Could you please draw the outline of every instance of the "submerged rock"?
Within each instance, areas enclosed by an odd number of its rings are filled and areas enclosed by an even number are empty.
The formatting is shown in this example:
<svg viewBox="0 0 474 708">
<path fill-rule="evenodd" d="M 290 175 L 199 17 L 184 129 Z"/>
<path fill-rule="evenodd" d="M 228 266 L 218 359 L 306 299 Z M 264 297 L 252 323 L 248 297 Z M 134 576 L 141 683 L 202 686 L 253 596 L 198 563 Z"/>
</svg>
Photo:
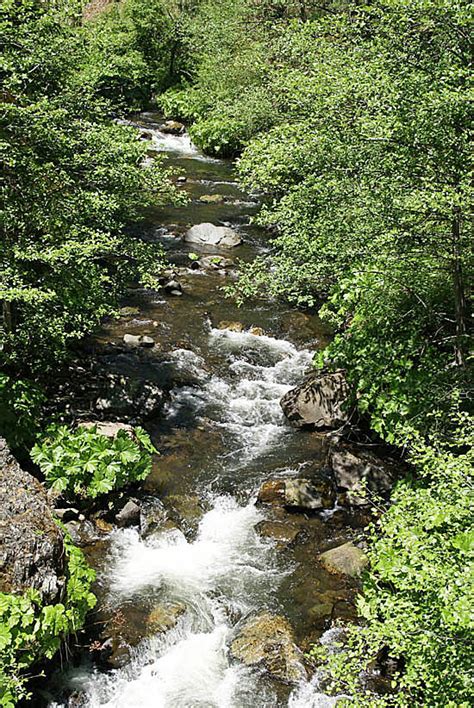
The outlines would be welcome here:
<svg viewBox="0 0 474 708">
<path fill-rule="evenodd" d="M 295 643 L 292 628 L 284 617 L 266 613 L 252 619 L 244 626 L 237 637 L 232 643 L 231 652 L 234 657 L 248 666 L 260 666 L 274 678 L 288 684 L 297 683 L 306 677 L 306 672 L 302 662 L 303 655 Z"/>
<path fill-rule="evenodd" d="M 362 506 L 368 504 L 371 496 L 375 495 L 384 497 L 388 495 L 397 477 L 397 470 L 394 462 L 382 460 L 369 451 L 361 449 L 348 447 L 338 447 L 331 450 L 329 454 L 329 462 L 333 472 L 337 486 L 346 492 L 345 496 L 350 504 L 356 506 Z"/>
<path fill-rule="evenodd" d="M 0 592 L 24 592 L 30 589 L 36 589 L 40 594 L 43 602 L 50 604 L 60 601 L 65 585 L 66 562 L 63 541 L 63 533 L 54 521 L 47 494 L 42 485 L 31 475 L 22 469 L 12 455 L 4 439 L 0 437 Z"/>
<path fill-rule="evenodd" d="M 350 412 L 345 409 L 349 394 L 349 388 L 343 372 L 339 371 L 334 373 L 324 374 L 312 374 L 301 384 L 284 395 L 281 401 L 281 406 L 286 417 L 297 427 L 309 426 L 319 429 L 340 427 L 348 422 L 350 418 Z"/>
<path fill-rule="evenodd" d="M 230 248 L 240 245 L 242 240 L 238 233 L 231 228 L 220 226 L 216 226 L 210 223 L 204 223 L 196 225 L 189 229 L 185 235 L 185 242 L 192 243 L 203 246 L 208 246 Z"/>
<path fill-rule="evenodd" d="M 121 317 L 126 317 L 138 315 L 140 311 L 138 307 L 130 306 L 125 306 L 121 308 L 119 312 Z"/>
<path fill-rule="evenodd" d="M 244 331 L 244 326 L 241 322 L 224 320 L 219 322 L 218 327 L 219 330 L 228 330 L 234 332 L 239 333 Z"/>
<path fill-rule="evenodd" d="M 199 259 L 198 263 L 201 268 L 205 269 L 214 270 L 218 270 L 231 268 L 234 264 L 234 260 L 220 256 L 215 256 L 204 256 Z"/>
<path fill-rule="evenodd" d="M 175 627 L 179 619 L 186 611 L 186 606 L 182 603 L 165 603 L 156 606 L 149 614 L 147 620 L 147 624 L 148 628 L 153 634 L 166 632 Z"/>
<path fill-rule="evenodd" d="M 321 554 L 319 558 L 324 567 L 331 573 L 346 575 L 352 577 L 359 577 L 368 564 L 368 559 L 364 551 L 359 548 L 352 543 L 349 542 L 338 547 Z"/>
<path fill-rule="evenodd" d="M 283 548 L 293 545 L 296 541 L 300 533 L 300 529 L 294 527 L 286 523 L 275 521 L 263 521 L 256 525 L 256 529 L 261 536 L 265 538 L 269 538 L 275 541 L 278 547 Z"/>
</svg>

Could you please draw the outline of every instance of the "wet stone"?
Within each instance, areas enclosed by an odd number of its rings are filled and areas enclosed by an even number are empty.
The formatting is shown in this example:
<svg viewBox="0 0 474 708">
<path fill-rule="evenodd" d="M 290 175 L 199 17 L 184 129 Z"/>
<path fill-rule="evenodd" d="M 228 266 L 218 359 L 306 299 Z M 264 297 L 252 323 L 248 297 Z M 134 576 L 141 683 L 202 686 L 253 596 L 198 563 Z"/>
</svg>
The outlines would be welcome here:
<svg viewBox="0 0 474 708">
<path fill-rule="evenodd" d="M 119 527 L 123 528 L 132 526 L 140 524 L 140 516 L 141 512 L 139 504 L 133 500 L 129 500 L 125 505 L 121 511 L 115 516 L 115 521 Z"/>
<path fill-rule="evenodd" d="M 285 482 L 282 480 L 270 480 L 263 483 L 258 493 L 257 502 L 264 504 L 278 504 L 283 505 L 285 498 Z"/>
<path fill-rule="evenodd" d="M 154 634 L 159 633 L 166 632 L 175 627 L 179 619 L 186 611 L 186 606 L 182 603 L 168 603 L 157 605 L 150 613 L 146 621 L 149 631 Z"/>
<path fill-rule="evenodd" d="M 162 502 L 158 499 L 149 499 L 141 503 L 139 520 L 141 537 L 145 538 L 162 529 L 167 519 L 167 512 Z"/>
<path fill-rule="evenodd" d="M 263 521 L 258 524 L 256 528 L 258 532 L 262 537 L 271 539 L 277 542 L 277 547 L 286 547 L 294 545 L 299 535 L 300 530 L 288 524 L 276 521 Z"/>
<path fill-rule="evenodd" d="M 227 330 L 238 333 L 243 332 L 245 326 L 241 322 L 224 320 L 219 322 L 218 327 L 219 330 Z"/>
<path fill-rule="evenodd" d="M 286 507 L 311 511 L 321 509 L 331 509 L 334 505 L 336 498 L 335 490 L 330 481 L 322 480 L 318 481 L 297 478 L 285 480 L 284 502 Z"/>
<path fill-rule="evenodd" d="M 218 194 L 205 194 L 207 195 L 202 195 L 199 199 L 199 201 L 205 204 L 220 204 L 224 202 L 224 198 L 222 195 Z"/>
<path fill-rule="evenodd" d="M 129 306 L 125 306 L 121 308 L 119 312 L 121 317 L 126 317 L 138 315 L 140 311 L 138 307 Z"/>
<path fill-rule="evenodd" d="M 294 642 L 293 630 L 285 617 L 268 614 L 263 614 L 251 620 L 244 626 L 231 646 L 231 652 L 234 657 L 248 666 L 260 666 L 271 676 L 276 679 L 289 684 L 297 683 L 306 677 L 306 672 L 302 662 L 303 658 L 302 654 Z"/>
<path fill-rule="evenodd" d="M 133 437 L 134 427 L 125 423 L 105 421 L 102 422 L 98 421 L 84 421 L 79 424 L 79 426 L 87 429 L 96 428 L 97 433 L 109 438 L 113 438 L 117 435 L 119 431 L 122 431 Z"/>
<path fill-rule="evenodd" d="M 368 560 L 365 552 L 350 542 L 336 548 L 330 550 L 320 555 L 319 559 L 328 572 L 337 574 L 346 575 L 352 577 L 359 577 L 368 564 Z"/>
<path fill-rule="evenodd" d="M 136 347 L 151 348 L 155 346 L 155 341 L 151 337 L 143 335 L 135 335 L 127 333 L 123 336 L 123 340 L 126 345 Z"/>
</svg>

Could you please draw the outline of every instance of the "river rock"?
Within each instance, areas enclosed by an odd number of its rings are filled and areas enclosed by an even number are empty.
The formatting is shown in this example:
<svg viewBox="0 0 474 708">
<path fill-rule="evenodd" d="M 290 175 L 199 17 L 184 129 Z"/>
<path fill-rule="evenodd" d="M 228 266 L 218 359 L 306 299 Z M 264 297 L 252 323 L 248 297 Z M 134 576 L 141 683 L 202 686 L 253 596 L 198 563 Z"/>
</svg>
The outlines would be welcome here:
<svg viewBox="0 0 474 708">
<path fill-rule="evenodd" d="M 345 575 L 352 577 L 359 577 L 362 573 L 368 563 L 368 559 L 364 551 L 359 548 L 352 543 L 348 542 L 340 546 L 325 552 L 319 556 L 319 560 L 330 573 Z"/>
<path fill-rule="evenodd" d="M 249 328 L 249 333 L 255 336 L 264 336 L 264 331 L 261 327 L 253 326 Z"/>
<path fill-rule="evenodd" d="M 336 499 L 336 492 L 329 479 L 310 480 L 299 478 L 285 479 L 284 504 L 287 508 L 294 509 L 308 510 L 329 509 L 334 506 Z"/>
<path fill-rule="evenodd" d="M 66 508 L 54 508 L 54 516 L 64 523 L 71 521 L 83 521 L 85 518 L 78 509 L 71 507 Z"/>
<path fill-rule="evenodd" d="M 397 470 L 394 462 L 381 459 L 369 451 L 345 446 L 332 448 L 329 453 L 329 463 L 332 469 L 338 487 L 345 491 L 347 500 L 351 505 L 360 506 L 368 504 L 371 496 L 375 495 L 385 497 L 389 494 L 397 477 Z"/>
<path fill-rule="evenodd" d="M 300 530 L 286 523 L 275 521 L 261 521 L 256 527 L 257 532 L 264 538 L 269 538 L 275 541 L 278 547 L 283 548 L 291 546 L 295 543 L 300 532 Z"/>
<path fill-rule="evenodd" d="M 135 335 L 126 333 L 123 338 L 124 343 L 129 346 L 148 348 L 151 348 L 155 346 L 155 341 L 151 337 L 143 335 Z"/>
<path fill-rule="evenodd" d="M 220 256 L 213 255 L 215 256 L 205 256 L 199 259 L 198 263 L 201 268 L 211 270 L 218 270 L 230 268 L 234 265 L 234 260 Z"/>
<path fill-rule="evenodd" d="M 330 479 L 322 476 L 318 479 L 311 480 L 300 478 L 293 478 L 268 480 L 262 484 L 258 493 L 257 502 L 265 504 L 284 506 L 290 510 L 301 510 L 310 511 L 333 508 L 336 500 L 336 491 Z"/>
<path fill-rule="evenodd" d="M 349 395 L 349 389 L 343 371 L 323 374 L 321 373 L 309 375 L 304 382 L 284 395 L 281 401 L 281 406 L 286 417 L 297 427 L 309 426 L 319 429 L 340 427 L 349 421 L 350 413 L 344 409 Z"/>
<path fill-rule="evenodd" d="M 185 235 L 185 241 L 202 246 L 208 246 L 230 248 L 240 245 L 242 241 L 241 237 L 231 228 L 220 226 L 216 226 L 210 223 L 204 223 L 194 226 L 189 229 Z"/>
<path fill-rule="evenodd" d="M 259 490 L 257 499 L 258 503 L 283 505 L 285 500 L 285 484 L 284 480 L 276 479 L 278 480 L 268 480 L 263 483 Z"/>
<path fill-rule="evenodd" d="M 125 306 L 121 308 L 119 312 L 121 317 L 126 317 L 138 315 L 140 311 L 138 307 L 129 306 Z"/>
<path fill-rule="evenodd" d="M 232 332 L 240 333 L 244 331 L 244 326 L 242 323 L 235 321 L 229 321 L 225 320 L 218 323 L 218 330 L 228 330 Z"/>
<path fill-rule="evenodd" d="M 154 634 L 166 632 L 175 627 L 179 619 L 186 612 L 186 606 L 182 603 L 165 603 L 156 606 L 149 614 L 147 620 L 148 629 Z"/>
<path fill-rule="evenodd" d="M 120 512 L 116 514 L 115 521 L 119 527 L 125 528 L 126 527 L 137 525 L 140 523 L 141 510 L 139 505 L 136 501 L 132 499 L 128 501 Z"/>
<path fill-rule="evenodd" d="M 202 195 L 199 199 L 199 201 L 205 204 L 220 204 L 224 202 L 224 198 L 222 195 L 218 194 L 205 194 L 207 195 Z"/>
<path fill-rule="evenodd" d="M 306 678 L 306 672 L 302 662 L 302 654 L 295 643 L 292 628 L 284 617 L 266 613 L 252 619 L 243 627 L 236 639 L 232 642 L 231 649 L 232 656 L 248 666 L 260 666 L 274 678 L 288 684 L 294 684 Z"/>
<path fill-rule="evenodd" d="M 140 506 L 140 533 L 143 538 L 146 538 L 162 528 L 167 519 L 167 512 L 165 507 L 159 499 L 151 498 L 142 502 Z"/>
<path fill-rule="evenodd" d="M 36 589 L 40 594 L 43 602 L 48 604 L 60 601 L 65 587 L 66 563 L 62 532 L 55 522 L 45 489 L 34 477 L 20 467 L 12 455 L 4 439 L 0 437 L 0 592 L 24 592 L 30 589 Z"/>
<path fill-rule="evenodd" d="M 185 132 L 185 127 L 183 123 L 176 121 L 172 120 L 168 120 L 160 126 L 160 131 L 166 134 L 180 135 Z"/>
<path fill-rule="evenodd" d="M 74 544 L 80 547 L 85 547 L 90 545 L 99 539 L 95 525 L 91 521 L 87 520 L 82 517 L 82 519 L 68 521 L 65 525 L 65 527 L 71 537 Z"/>
</svg>

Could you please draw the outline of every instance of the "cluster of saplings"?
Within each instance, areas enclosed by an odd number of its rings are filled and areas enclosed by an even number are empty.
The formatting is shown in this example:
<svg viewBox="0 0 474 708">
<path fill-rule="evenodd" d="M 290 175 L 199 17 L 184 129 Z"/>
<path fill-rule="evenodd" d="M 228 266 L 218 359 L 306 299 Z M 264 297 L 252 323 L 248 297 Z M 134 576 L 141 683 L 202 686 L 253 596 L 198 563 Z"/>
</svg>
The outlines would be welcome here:
<svg viewBox="0 0 474 708">
<path fill-rule="evenodd" d="M 371 529 L 370 566 L 359 601 L 361 625 L 351 633 L 344 653 L 316 657 L 325 664 L 334 691 L 351 696 L 351 706 L 469 706 L 473 694 L 470 673 L 473 532 L 471 523 L 473 418 L 470 403 L 473 358 L 469 353 L 470 296 L 472 284 L 472 108 L 472 8 L 467 0 L 294 1 L 268 0 L 124 0 L 95 15 L 93 2 L 83 16 L 80 2 L 48 4 L 33 0 L 6 0 L 1 19 L 3 66 L 2 148 L 5 158 L 4 234 L 0 245 L 2 318 L 1 429 L 15 448 L 29 450 L 36 441 L 37 458 L 57 485 L 85 491 L 92 482 L 47 469 L 51 436 L 41 439 L 41 381 L 76 342 L 115 308 L 123 286 L 134 279 L 153 285 L 158 257 L 155 248 L 129 237 L 124 228 L 149 201 L 178 199 L 160 162 L 142 168 L 143 147 L 134 131 L 114 123 L 112 116 L 155 103 L 168 117 L 187 121 L 193 140 L 209 154 L 235 158 L 244 187 L 263 193 L 264 204 L 257 221 L 267 227 L 272 250 L 250 264 L 241 264 L 240 278 L 229 294 L 239 301 L 263 291 L 302 307 L 317 307 L 336 332 L 333 340 L 314 366 L 345 369 L 357 405 L 379 438 L 406 451 L 413 474 L 395 487 L 390 506 Z M 398 661 L 390 695 L 364 695 L 360 681 L 361 670 L 383 654 Z M 76 455 L 74 432 L 60 431 L 58 445 Z M 95 479 L 93 488 L 103 493 L 111 481 Z"/>
</svg>

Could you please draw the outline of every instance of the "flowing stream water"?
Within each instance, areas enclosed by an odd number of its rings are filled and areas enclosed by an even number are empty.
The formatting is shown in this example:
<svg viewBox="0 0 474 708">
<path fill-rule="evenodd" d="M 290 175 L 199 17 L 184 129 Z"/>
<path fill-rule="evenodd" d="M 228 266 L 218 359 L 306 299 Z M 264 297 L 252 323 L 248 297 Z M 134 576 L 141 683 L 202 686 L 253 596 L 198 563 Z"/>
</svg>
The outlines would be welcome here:
<svg viewBox="0 0 474 708">
<path fill-rule="evenodd" d="M 321 692 L 318 677 L 302 668 L 300 681 L 290 686 L 277 682 L 257 667 L 249 667 L 232 658 L 230 646 L 249 617 L 268 612 L 286 617 L 293 626 L 298 645 L 305 651 L 327 633 L 335 620 L 353 616 L 354 585 L 326 573 L 317 561 L 318 553 L 350 539 L 364 521 L 339 508 L 311 516 L 258 506 L 255 502 L 259 486 L 268 478 L 294 476 L 324 461 L 325 440 L 315 433 L 295 431 L 285 420 L 279 402 L 283 394 L 300 381 L 310 366 L 314 350 L 325 345 L 328 336 L 317 317 L 289 309 L 270 300 L 255 300 L 238 309 L 219 290 L 232 276 L 218 268 L 193 269 L 188 247 L 180 236 L 188 225 L 206 222 L 231 225 L 243 235 L 244 244 L 231 252 L 217 254 L 249 261 L 266 247 L 265 238 L 249 221 L 258 208 L 258 199 L 239 190 L 231 163 L 206 158 L 184 137 L 161 134 L 153 114 L 139 117 L 139 124 L 151 132 L 150 150 L 164 154 L 167 163 L 183 171 L 190 200 L 186 206 L 152 211 L 143 229 L 148 239 L 162 242 L 184 288 L 182 297 L 136 289 L 127 300 L 131 315 L 106 324 L 98 337 L 99 343 L 120 343 L 125 332 L 152 335 L 159 346 L 141 354 L 142 375 L 170 376 L 180 384 L 173 386 L 163 412 L 147 426 L 161 454 L 144 489 L 150 500 L 162 499 L 169 519 L 160 531 L 143 539 L 136 529 L 114 529 L 105 540 L 87 550 L 97 570 L 100 605 L 96 622 L 106 621 L 123 637 L 127 656 L 112 669 L 87 659 L 60 674 L 60 688 L 52 681 L 50 705 L 113 706 L 119 708 L 227 708 L 327 707 L 336 702 Z M 297 543 L 283 546 L 260 532 L 262 523 L 269 520 L 283 522 L 299 532 Z M 176 617 L 167 631 L 152 632 L 148 618 L 155 607 L 176 608 Z M 211 204 L 205 195 L 221 195 L 222 199 Z M 73 696 L 64 699 L 64 684 Z"/>
</svg>

